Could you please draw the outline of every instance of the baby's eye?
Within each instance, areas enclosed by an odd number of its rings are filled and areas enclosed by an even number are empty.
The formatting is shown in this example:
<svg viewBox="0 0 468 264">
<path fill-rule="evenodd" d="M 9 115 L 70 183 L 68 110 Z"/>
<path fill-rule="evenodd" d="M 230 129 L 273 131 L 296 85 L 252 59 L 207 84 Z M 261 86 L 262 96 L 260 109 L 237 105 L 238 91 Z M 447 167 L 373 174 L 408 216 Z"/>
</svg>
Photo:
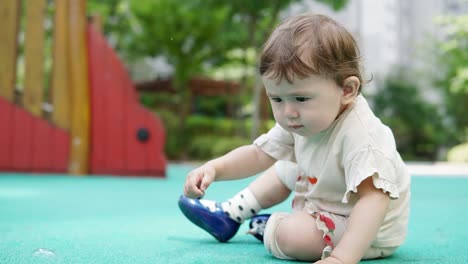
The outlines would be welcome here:
<svg viewBox="0 0 468 264">
<path fill-rule="evenodd" d="M 275 102 L 280 102 L 283 100 L 281 98 L 273 97 L 270 99 Z"/>
<path fill-rule="evenodd" d="M 304 102 L 309 100 L 311 98 L 307 97 L 295 97 L 295 100 L 299 102 Z"/>
</svg>

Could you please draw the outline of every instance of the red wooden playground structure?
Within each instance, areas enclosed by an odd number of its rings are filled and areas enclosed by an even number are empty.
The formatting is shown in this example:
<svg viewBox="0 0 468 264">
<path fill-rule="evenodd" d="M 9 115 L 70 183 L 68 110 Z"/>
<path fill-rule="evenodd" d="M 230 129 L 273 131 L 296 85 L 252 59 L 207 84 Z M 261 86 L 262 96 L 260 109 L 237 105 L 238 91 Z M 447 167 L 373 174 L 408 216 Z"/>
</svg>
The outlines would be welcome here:
<svg viewBox="0 0 468 264">
<path fill-rule="evenodd" d="M 54 4 L 53 55 L 50 94 L 53 111 L 49 118 L 43 111 L 44 55 L 44 16 L 47 0 L 26 1 L 26 26 L 24 52 L 25 68 L 24 85 L 21 96 L 15 95 L 16 71 L 18 48 L 18 31 L 20 20 L 21 0 L 1 0 L 0 5 L 0 37 L 0 129 L 0 171 L 114 175 L 163 177 L 166 171 L 166 159 L 163 151 L 165 139 L 165 133 L 162 122 L 156 115 L 139 105 L 136 90 L 125 68 L 96 25 L 86 20 L 84 0 L 56 0 Z"/>
</svg>

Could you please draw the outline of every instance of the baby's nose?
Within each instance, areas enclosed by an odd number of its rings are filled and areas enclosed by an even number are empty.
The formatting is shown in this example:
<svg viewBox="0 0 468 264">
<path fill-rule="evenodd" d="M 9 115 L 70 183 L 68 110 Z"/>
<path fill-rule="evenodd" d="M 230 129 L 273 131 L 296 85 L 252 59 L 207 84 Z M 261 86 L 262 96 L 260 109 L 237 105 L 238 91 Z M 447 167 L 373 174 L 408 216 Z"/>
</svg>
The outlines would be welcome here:
<svg viewBox="0 0 468 264">
<path fill-rule="evenodd" d="M 287 103 L 285 104 L 284 113 L 287 118 L 297 118 L 299 115 L 296 109 L 292 104 Z"/>
</svg>

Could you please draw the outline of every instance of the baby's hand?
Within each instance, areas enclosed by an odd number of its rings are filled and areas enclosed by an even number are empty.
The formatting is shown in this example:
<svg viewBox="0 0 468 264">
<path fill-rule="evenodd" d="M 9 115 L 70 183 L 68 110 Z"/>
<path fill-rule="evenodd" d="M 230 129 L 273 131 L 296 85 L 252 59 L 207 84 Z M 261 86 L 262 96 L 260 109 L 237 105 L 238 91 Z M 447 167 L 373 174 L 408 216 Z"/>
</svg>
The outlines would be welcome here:
<svg viewBox="0 0 468 264">
<path fill-rule="evenodd" d="M 202 197 L 205 193 L 205 191 L 212 182 L 214 181 L 216 172 L 214 167 L 207 163 L 202 166 L 193 170 L 187 175 L 184 187 L 184 195 L 190 198 L 197 198 Z"/>
<path fill-rule="evenodd" d="M 344 263 L 339 260 L 339 259 L 332 257 L 328 257 L 322 260 L 320 260 L 316 262 L 313 263 L 315 264 L 342 264 Z"/>
</svg>

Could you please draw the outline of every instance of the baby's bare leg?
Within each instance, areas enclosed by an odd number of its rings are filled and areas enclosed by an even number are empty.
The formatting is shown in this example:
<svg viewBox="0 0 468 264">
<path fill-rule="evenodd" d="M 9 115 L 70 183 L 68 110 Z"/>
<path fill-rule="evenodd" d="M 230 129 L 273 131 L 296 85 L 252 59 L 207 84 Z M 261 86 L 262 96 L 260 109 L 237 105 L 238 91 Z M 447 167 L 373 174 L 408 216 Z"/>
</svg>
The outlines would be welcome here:
<svg viewBox="0 0 468 264">
<path fill-rule="evenodd" d="M 281 203 L 288 197 L 291 192 L 283 183 L 279 178 L 274 167 L 274 166 L 268 169 L 254 180 L 250 185 L 242 190 L 231 198 L 221 204 L 221 206 L 226 213 L 234 220 L 241 223 L 259 213 L 261 209 L 265 209 Z"/>
<path fill-rule="evenodd" d="M 326 245 L 323 238 L 323 232 L 317 228 L 315 217 L 305 212 L 296 212 L 285 217 L 278 223 L 275 235 L 276 243 L 282 253 L 290 258 L 305 261 L 313 261 L 318 260 L 322 257 L 322 252 Z"/>
<path fill-rule="evenodd" d="M 248 187 L 252 193 L 257 199 L 258 202 L 264 210 L 265 209 L 271 207 L 278 204 L 287 199 L 291 192 L 291 191 L 278 177 L 275 170 L 274 166 L 272 166 L 262 174 L 255 179 Z"/>
<path fill-rule="evenodd" d="M 218 204 L 214 201 L 201 199 L 192 199 L 182 196 L 179 200 L 179 206 L 188 219 L 212 235 L 221 242 L 226 242 L 235 235 L 240 225 L 246 220 L 258 214 L 260 210 L 273 206 L 282 202 L 290 195 L 291 191 L 282 181 L 277 174 L 277 169 L 273 166 L 259 176 L 247 187 L 242 190 L 231 198 L 224 202 Z M 289 164 L 284 166 L 279 171 L 286 174 L 282 176 L 292 176 L 294 181 L 297 169 L 296 165 L 287 163 Z M 254 235 L 261 240 L 263 239 L 263 226 L 262 229 L 252 229 L 250 233 Z M 222 226 L 213 223 L 226 222 L 226 226 Z M 292 178 L 286 177 L 290 180 Z"/>
</svg>

